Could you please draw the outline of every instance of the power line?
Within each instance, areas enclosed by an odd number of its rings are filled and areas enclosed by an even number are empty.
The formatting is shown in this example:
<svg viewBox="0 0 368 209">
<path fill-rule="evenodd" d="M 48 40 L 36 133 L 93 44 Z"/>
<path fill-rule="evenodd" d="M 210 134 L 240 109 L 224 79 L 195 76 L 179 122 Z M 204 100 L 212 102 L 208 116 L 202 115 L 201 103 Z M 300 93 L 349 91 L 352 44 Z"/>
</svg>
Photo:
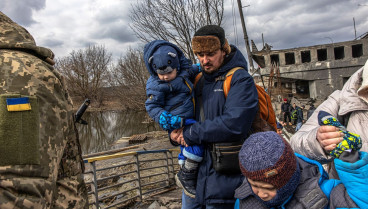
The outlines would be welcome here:
<svg viewBox="0 0 368 209">
<path fill-rule="evenodd" d="M 235 44 L 238 48 L 239 46 L 238 40 L 237 29 L 236 17 L 235 13 L 234 0 L 230 1 L 232 2 L 232 13 L 233 23 L 233 27 L 235 39 Z"/>
</svg>

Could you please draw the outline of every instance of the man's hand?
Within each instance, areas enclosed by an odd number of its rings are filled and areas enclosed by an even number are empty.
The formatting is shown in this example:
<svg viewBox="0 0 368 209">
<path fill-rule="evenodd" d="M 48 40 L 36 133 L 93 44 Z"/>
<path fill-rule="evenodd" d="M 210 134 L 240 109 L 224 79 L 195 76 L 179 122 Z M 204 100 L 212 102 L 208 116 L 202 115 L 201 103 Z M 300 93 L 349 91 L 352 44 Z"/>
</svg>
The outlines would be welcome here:
<svg viewBox="0 0 368 209">
<path fill-rule="evenodd" d="M 181 129 L 176 129 L 171 132 L 170 136 L 171 140 L 172 140 L 182 145 L 187 147 L 188 146 L 185 141 L 183 135 L 183 128 L 179 128 Z"/>
<path fill-rule="evenodd" d="M 343 139 L 344 134 L 343 133 L 339 131 L 339 129 L 333 126 L 320 126 L 317 132 L 317 136 L 316 137 L 322 148 L 328 153 L 334 149 L 336 148 L 337 144 L 339 144 Z"/>
</svg>

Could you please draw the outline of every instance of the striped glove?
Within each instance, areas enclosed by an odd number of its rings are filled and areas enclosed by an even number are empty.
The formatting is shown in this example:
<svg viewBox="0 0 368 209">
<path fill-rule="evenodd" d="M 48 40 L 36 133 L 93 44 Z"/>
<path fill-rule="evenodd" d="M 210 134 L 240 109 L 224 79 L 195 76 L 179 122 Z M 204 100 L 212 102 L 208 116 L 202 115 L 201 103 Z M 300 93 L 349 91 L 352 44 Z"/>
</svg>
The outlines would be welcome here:
<svg viewBox="0 0 368 209">
<path fill-rule="evenodd" d="M 329 125 L 334 126 L 340 129 L 340 132 L 344 133 L 343 141 L 338 144 L 336 148 L 329 153 L 332 157 L 339 158 L 340 156 L 344 151 L 359 150 L 362 146 L 360 135 L 347 131 L 345 127 L 334 117 L 330 114 L 324 111 L 320 111 L 318 115 L 319 126 L 320 125 Z"/>
</svg>

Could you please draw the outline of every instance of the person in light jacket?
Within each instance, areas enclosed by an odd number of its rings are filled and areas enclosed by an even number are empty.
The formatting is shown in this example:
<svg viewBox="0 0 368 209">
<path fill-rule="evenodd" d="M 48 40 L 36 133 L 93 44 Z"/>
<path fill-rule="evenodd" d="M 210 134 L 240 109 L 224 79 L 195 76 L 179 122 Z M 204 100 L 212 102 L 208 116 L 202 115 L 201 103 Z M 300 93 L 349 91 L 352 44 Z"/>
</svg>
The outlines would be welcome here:
<svg viewBox="0 0 368 209">
<path fill-rule="evenodd" d="M 336 172 L 335 166 L 333 162 L 333 157 L 328 154 L 331 151 L 342 141 L 344 135 L 337 127 L 331 126 L 319 125 L 318 120 L 318 113 L 322 110 L 330 114 L 335 117 L 350 131 L 360 135 L 362 139 L 362 147 L 360 151 L 368 152 L 368 130 L 366 126 L 368 119 L 368 60 L 364 66 L 351 76 L 351 78 L 347 81 L 342 90 L 337 90 L 330 95 L 326 101 L 319 105 L 312 115 L 302 127 L 299 131 L 294 134 L 291 139 L 291 145 L 294 151 L 323 164 L 330 164 L 329 174 L 331 178 L 339 178 Z"/>
</svg>

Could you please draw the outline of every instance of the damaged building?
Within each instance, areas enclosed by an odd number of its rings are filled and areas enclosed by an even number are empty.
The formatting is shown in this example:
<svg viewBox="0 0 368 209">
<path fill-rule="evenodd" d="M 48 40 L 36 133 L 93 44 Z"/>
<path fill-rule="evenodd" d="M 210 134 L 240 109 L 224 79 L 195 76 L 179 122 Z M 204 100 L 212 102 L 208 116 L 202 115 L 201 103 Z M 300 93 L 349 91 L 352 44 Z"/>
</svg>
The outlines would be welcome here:
<svg viewBox="0 0 368 209">
<path fill-rule="evenodd" d="M 252 40 L 252 57 L 260 68 L 260 73 L 263 78 L 270 78 L 265 80 L 270 82 L 272 88 L 280 89 L 284 89 L 286 94 L 305 98 L 324 99 L 334 91 L 343 87 L 344 83 L 348 80 L 351 75 L 364 65 L 368 58 L 368 33 L 354 40 L 350 41 L 296 48 L 279 50 L 272 50 L 266 43 L 262 50 L 258 51 Z"/>
</svg>

